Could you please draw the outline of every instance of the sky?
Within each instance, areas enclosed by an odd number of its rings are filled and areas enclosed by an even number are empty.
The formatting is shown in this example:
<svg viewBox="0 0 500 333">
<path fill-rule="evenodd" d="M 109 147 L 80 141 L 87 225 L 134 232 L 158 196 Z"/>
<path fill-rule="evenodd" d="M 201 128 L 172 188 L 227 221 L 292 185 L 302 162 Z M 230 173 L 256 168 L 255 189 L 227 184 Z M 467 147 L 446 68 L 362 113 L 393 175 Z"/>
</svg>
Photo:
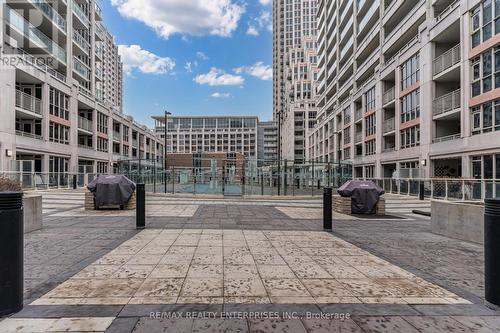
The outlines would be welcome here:
<svg viewBox="0 0 500 333">
<path fill-rule="evenodd" d="M 105 26 L 115 37 L 124 65 L 124 113 L 131 115 L 139 122 L 153 126 L 152 115 L 161 115 L 166 109 L 176 116 L 207 115 L 213 116 L 236 115 L 256 115 L 263 121 L 272 119 L 272 0 L 101 0 Z"/>
</svg>

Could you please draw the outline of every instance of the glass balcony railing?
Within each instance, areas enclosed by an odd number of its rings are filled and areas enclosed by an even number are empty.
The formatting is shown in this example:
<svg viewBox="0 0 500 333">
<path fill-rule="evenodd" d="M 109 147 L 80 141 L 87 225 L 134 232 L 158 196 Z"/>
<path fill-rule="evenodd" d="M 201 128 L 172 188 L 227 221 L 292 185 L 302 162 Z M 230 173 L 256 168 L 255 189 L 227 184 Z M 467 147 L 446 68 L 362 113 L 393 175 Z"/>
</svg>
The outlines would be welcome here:
<svg viewBox="0 0 500 333">
<path fill-rule="evenodd" d="M 73 33 L 73 39 L 88 55 L 90 51 L 90 44 L 83 35 L 78 32 L 75 30 Z"/>
<path fill-rule="evenodd" d="M 66 20 L 51 6 L 44 0 L 29 0 L 38 7 L 42 12 L 54 22 L 61 30 L 66 31 Z"/>
<path fill-rule="evenodd" d="M 73 69 L 79 74 L 87 80 L 90 80 L 90 70 L 87 65 L 82 62 L 81 60 L 76 57 L 74 57 L 73 60 Z"/>
<path fill-rule="evenodd" d="M 6 12 L 7 16 L 9 22 L 11 27 L 15 29 L 24 36 L 28 38 L 32 42 L 40 47 L 40 48 L 53 55 L 59 60 L 64 63 L 66 63 L 66 51 L 60 46 L 51 39 L 44 34 L 29 22 L 23 17 L 15 11 L 7 8 Z"/>
<path fill-rule="evenodd" d="M 73 0 L 72 3 L 72 7 L 73 11 L 75 14 L 86 27 L 89 27 L 90 25 L 90 21 L 87 15 L 81 7 Z"/>
</svg>

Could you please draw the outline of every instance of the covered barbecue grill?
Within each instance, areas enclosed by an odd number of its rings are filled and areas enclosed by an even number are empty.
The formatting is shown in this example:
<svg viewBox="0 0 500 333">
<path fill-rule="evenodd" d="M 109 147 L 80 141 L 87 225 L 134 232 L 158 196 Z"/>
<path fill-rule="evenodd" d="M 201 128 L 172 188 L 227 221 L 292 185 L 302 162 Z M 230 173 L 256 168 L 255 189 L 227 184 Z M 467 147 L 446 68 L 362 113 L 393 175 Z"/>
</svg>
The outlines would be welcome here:
<svg viewBox="0 0 500 333">
<path fill-rule="evenodd" d="M 382 195 L 386 192 L 379 186 L 371 181 L 352 180 L 347 182 L 338 189 L 338 193 L 343 197 L 351 197 L 352 214 L 374 214 L 376 209 L 377 204 L 381 195 Z"/>
<path fill-rule="evenodd" d="M 111 175 L 109 176 L 100 176 L 93 180 L 87 187 L 94 196 L 96 208 L 107 206 L 120 206 L 121 209 L 126 205 L 134 193 L 136 186 L 133 182 L 126 177 L 121 175 Z"/>
</svg>

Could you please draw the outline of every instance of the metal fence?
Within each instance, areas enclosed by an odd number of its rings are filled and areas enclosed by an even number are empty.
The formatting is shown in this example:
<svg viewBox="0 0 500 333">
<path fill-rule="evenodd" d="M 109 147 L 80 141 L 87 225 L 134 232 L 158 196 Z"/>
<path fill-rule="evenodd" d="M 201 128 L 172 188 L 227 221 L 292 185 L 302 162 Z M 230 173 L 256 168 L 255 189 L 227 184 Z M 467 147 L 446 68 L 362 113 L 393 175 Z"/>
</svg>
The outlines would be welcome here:
<svg viewBox="0 0 500 333">
<path fill-rule="evenodd" d="M 447 200 L 470 201 L 484 201 L 484 199 L 500 197 L 500 180 L 482 179 L 463 179 L 441 178 L 435 178 L 431 179 L 427 178 L 405 179 L 383 178 L 385 179 L 368 179 L 375 182 L 380 186 L 388 193 L 412 196 L 419 196 L 420 192 L 420 184 L 423 183 L 424 195 L 426 198 Z"/>
<path fill-rule="evenodd" d="M 323 194 L 323 187 L 338 187 L 348 180 L 352 179 L 352 164 L 340 162 L 332 163 L 321 163 L 317 162 L 297 163 L 286 161 L 261 163 L 257 161 L 209 159 L 195 160 L 194 165 L 187 166 L 180 163 L 167 163 L 165 169 L 163 161 L 151 160 L 129 160 L 119 162 L 115 174 L 125 175 L 136 183 L 145 183 L 147 191 L 159 193 L 218 194 L 228 196 L 234 195 L 239 196 L 245 195 L 256 196 L 264 195 L 277 196 L 318 196 Z M 19 172 L 0 172 L 0 177 L 5 177 L 19 181 L 25 189 L 45 190 L 50 189 L 72 189 L 75 183 L 78 188 L 84 187 L 97 177 L 110 174 L 86 173 L 46 173 L 17 171 Z"/>
</svg>

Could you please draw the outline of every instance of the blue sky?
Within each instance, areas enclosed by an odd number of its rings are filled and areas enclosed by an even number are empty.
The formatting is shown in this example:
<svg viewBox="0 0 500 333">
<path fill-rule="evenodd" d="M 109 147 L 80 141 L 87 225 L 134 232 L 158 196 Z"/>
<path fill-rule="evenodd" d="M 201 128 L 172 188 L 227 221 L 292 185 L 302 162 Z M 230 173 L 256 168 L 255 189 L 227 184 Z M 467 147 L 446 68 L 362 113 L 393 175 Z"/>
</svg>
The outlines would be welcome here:
<svg viewBox="0 0 500 333">
<path fill-rule="evenodd" d="M 270 120 L 272 116 L 272 63 L 271 0 L 249 0 L 245 1 L 225 0 L 102 0 L 105 25 L 114 36 L 120 48 L 127 73 L 124 77 L 124 112 L 131 115 L 139 122 L 152 125 L 151 115 L 162 114 L 165 108 L 175 115 L 256 115 L 262 120 Z"/>
</svg>

